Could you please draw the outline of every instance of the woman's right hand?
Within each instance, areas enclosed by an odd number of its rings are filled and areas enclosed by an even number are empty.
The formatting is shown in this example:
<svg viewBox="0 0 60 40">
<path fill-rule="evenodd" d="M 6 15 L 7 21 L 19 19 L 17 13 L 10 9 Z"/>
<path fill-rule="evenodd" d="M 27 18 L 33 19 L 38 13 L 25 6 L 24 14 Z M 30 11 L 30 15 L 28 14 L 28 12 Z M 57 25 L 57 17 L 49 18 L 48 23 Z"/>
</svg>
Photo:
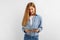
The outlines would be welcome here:
<svg viewBox="0 0 60 40">
<path fill-rule="evenodd" d="M 25 32 L 32 32 L 30 30 L 26 29 Z"/>
</svg>

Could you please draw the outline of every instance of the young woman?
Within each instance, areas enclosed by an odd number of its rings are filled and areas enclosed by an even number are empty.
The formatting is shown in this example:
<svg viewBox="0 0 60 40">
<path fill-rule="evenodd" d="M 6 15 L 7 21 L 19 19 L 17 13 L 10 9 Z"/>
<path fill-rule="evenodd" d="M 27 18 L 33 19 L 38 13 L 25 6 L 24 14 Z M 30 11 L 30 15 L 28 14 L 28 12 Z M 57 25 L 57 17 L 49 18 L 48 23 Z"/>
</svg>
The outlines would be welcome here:
<svg viewBox="0 0 60 40">
<path fill-rule="evenodd" d="M 22 23 L 22 27 L 24 34 L 25 32 L 24 36 L 24 40 L 38 40 L 38 36 L 39 38 L 38 33 L 41 32 L 42 28 L 41 22 L 42 24 L 41 20 L 42 22 L 41 17 L 42 16 L 37 15 L 36 12 L 36 8 L 34 3 L 33 2 L 29 2 L 27 5 L 24 16 Z"/>
</svg>

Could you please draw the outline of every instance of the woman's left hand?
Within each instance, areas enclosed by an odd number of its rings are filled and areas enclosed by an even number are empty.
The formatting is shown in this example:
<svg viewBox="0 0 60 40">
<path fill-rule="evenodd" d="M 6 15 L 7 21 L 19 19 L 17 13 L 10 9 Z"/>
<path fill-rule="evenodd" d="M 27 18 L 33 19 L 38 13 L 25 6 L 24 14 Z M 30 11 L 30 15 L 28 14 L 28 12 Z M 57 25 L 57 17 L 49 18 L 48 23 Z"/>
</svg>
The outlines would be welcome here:
<svg viewBox="0 0 60 40">
<path fill-rule="evenodd" d="M 36 29 L 33 29 L 32 32 L 38 32 L 40 30 Z"/>
</svg>

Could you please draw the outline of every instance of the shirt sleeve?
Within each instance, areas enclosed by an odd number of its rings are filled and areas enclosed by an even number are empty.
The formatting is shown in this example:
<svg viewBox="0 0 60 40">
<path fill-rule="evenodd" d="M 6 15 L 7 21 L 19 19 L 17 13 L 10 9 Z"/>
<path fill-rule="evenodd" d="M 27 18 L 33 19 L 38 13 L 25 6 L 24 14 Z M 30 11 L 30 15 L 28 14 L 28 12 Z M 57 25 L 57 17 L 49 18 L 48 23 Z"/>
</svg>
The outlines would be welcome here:
<svg viewBox="0 0 60 40">
<path fill-rule="evenodd" d="M 22 26 L 22 30 L 25 34 L 26 33 L 25 30 L 26 29 L 28 29 L 24 26 Z"/>
<path fill-rule="evenodd" d="M 36 33 L 38 33 L 42 31 L 42 20 L 41 16 L 37 15 L 39 16 L 36 16 L 32 26 L 35 28 L 33 29 L 37 29 L 40 30 Z"/>
<path fill-rule="evenodd" d="M 42 18 L 40 16 L 40 20 L 39 23 L 40 21 L 38 28 L 39 31 L 37 32 L 41 32 L 43 28 L 42 25 Z"/>
</svg>

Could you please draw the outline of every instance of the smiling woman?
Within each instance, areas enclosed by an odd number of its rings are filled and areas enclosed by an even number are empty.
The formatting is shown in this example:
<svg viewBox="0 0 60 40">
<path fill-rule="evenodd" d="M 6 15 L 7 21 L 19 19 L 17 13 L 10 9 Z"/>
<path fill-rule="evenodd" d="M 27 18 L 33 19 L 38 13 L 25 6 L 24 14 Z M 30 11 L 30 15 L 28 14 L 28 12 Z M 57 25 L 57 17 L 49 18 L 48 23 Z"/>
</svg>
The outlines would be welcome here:
<svg viewBox="0 0 60 40">
<path fill-rule="evenodd" d="M 34 3 L 33 2 L 29 2 L 27 5 L 24 16 L 22 23 L 22 27 L 24 34 L 25 32 L 24 39 L 25 40 L 38 40 L 38 36 L 39 38 L 38 33 L 41 32 L 42 28 L 41 22 L 42 24 L 41 17 L 40 16 L 36 14 L 36 7 Z"/>
</svg>

